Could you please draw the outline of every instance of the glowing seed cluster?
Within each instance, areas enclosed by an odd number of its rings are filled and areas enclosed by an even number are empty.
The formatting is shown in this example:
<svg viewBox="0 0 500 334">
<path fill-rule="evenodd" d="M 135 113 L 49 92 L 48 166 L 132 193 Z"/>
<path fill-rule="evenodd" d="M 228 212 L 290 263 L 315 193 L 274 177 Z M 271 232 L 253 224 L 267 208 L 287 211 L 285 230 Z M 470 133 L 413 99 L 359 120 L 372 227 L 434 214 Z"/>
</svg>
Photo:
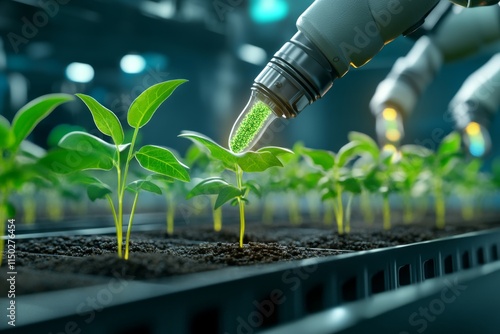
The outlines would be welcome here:
<svg viewBox="0 0 500 334">
<path fill-rule="evenodd" d="M 258 134 L 264 125 L 269 116 L 271 115 L 272 111 L 266 104 L 259 100 L 244 117 L 238 128 L 235 133 L 232 137 L 230 141 L 230 146 L 231 150 L 235 153 L 239 153 L 249 146 L 249 145 Z"/>
</svg>

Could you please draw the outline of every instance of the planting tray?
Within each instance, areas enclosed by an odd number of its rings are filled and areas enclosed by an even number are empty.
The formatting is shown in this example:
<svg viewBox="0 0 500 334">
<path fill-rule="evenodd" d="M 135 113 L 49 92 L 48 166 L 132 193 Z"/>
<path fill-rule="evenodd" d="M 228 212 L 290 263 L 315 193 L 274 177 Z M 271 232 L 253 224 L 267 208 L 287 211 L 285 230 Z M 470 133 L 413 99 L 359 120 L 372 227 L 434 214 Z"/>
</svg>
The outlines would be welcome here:
<svg viewBox="0 0 500 334">
<path fill-rule="evenodd" d="M 425 242 L 376 250 L 271 265 L 231 268 L 158 280 L 153 282 L 125 281 L 120 277 L 108 278 L 104 284 L 83 288 L 16 297 L 16 328 L 10 327 L 4 320 L 0 324 L 0 329 L 6 333 L 90 333 L 95 334 L 172 333 L 362 333 L 375 331 L 386 333 L 442 333 L 445 329 L 458 333 L 497 333 L 500 326 L 500 228 Z M 2 305 L 6 305 L 7 298 L 2 298 Z"/>
</svg>

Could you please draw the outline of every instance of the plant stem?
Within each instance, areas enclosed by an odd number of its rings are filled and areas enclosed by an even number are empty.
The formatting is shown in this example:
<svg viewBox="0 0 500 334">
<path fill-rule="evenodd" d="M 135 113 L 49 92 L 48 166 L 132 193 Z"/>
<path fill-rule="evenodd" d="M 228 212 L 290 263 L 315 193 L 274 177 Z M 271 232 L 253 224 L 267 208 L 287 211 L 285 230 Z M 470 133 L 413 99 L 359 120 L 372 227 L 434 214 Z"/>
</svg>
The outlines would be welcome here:
<svg viewBox="0 0 500 334">
<path fill-rule="evenodd" d="M 167 230 L 167 234 L 170 236 L 174 234 L 174 225 L 176 204 L 174 199 L 170 192 L 167 192 L 166 196 L 167 200 L 167 211 L 166 216 Z"/>
<path fill-rule="evenodd" d="M 130 214 L 129 220 L 126 237 L 125 252 L 124 260 L 128 260 L 129 256 L 129 252 L 130 236 L 132 227 L 133 219 L 139 195 L 139 191 L 137 191 L 135 195 L 132 207 Z"/>
<path fill-rule="evenodd" d="M 360 204 L 364 219 L 369 225 L 372 225 L 374 221 L 374 216 L 370 201 L 370 195 L 368 191 L 363 187 L 361 193 Z"/>
<path fill-rule="evenodd" d="M 338 230 L 338 234 L 340 235 L 344 234 L 344 216 L 342 194 L 342 189 L 340 184 L 336 184 L 336 193 L 337 191 L 336 200 L 336 205 L 334 205 L 334 209 L 336 214 L 336 219 Z"/>
<path fill-rule="evenodd" d="M 263 215 L 262 218 L 264 224 L 272 224 L 273 220 L 274 212 L 275 208 L 270 195 L 267 195 L 264 201 Z"/>
<path fill-rule="evenodd" d="M 118 145 L 116 145 L 117 151 L 117 158 L 118 162 L 117 166 L 118 198 L 118 229 L 117 233 L 118 241 L 118 254 L 119 258 L 122 258 L 122 250 L 123 228 L 123 202 L 127 179 L 128 170 L 129 168 L 130 162 L 133 156 L 133 152 L 135 143 L 136 142 L 139 128 L 135 128 L 129 149 L 127 160 L 126 159 L 125 164 L 123 176 L 121 170 L 121 156 Z"/>
<path fill-rule="evenodd" d="M 391 215 L 389 199 L 389 195 L 388 193 L 384 193 L 383 196 L 383 227 L 385 230 L 389 230 L 391 227 Z"/>
<path fill-rule="evenodd" d="M 348 197 L 347 206 L 346 204 L 345 223 L 345 229 L 344 229 L 346 233 L 350 233 L 351 229 L 351 214 L 352 210 L 351 209 L 352 203 L 354 196 L 353 194 L 349 194 Z"/>
<path fill-rule="evenodd" d="M 288 206 L 289 210 L 289 218 L 292 225 L 298 225 L 301 223 L 302 219 L 300 213 L 300 211 L 297 198 L 296 198 L 295 194 L 291 193 L 290 193 L 288 197 L 289 197 L 289 202 Z"/>
<path fill-rule="evenodd" d="M 244 214 L 245 203 L 242 197 L 238 197 L 238 201 L 240 218 L 240 234 L 239 247 L 243 249 L 243 243 L 245 228 L 245 212 Z M 238 189 L 242 190 L 243 188 L 243 173 L 242 169 L 238 166 L 237 165 L 236 172 L 236 177 Z"/>
<path fill-rule="evenodd" d="M 445 225 L 445 216 L 446 212 L 445 205 L 445 201 L 442 186 L 442 181 L 440 177 L 439 176 L 435 178 L 435 200 L 436 222 L 436 227 L 440 229 L 443 229 Z"/>
<path fill-rule="evenodd" d="M 459 197 L 462 205 L 461 211 L 462 215 L 462 218 L 467 221 L 471 221 L 474 217 L 474 216 L 473 195 L 463 195 Z"/>
<path fill-rule="evenodd" d="M 218 208 L 213 210 L 212 214 L 213 218 L 214 230 L 216 232 L 220 232 L 222 228 L 222 211 L 221 207 Z M 211 204 L 213 208 L 215 206 L 216 198 L 215 196 L 211 196 Z"/>
<path fill-rule="evenodd" d="M 122 258 L 122 230 L 119 225 L 119 221 L 117 215 L 113 201 L 110 195 L 106 195 L 106 199 L 107 199 L 112 212 L 113 218 L 115 225 L 116 234 L 117 238 L 117 250 L 119 258 Z"/>
<path fill-rule="evenodd" d="M 323 220 L 324 224 L 328 226 L 331 225 L 334 218 L 332 212 L 332 204 L 330 204 L 330 201 L 325 201 L 324 204 L 324 215 Z M 333 204 L 335 203 L 333 202 L 332 202 Z"/>
<path fill-rule="evenodd" d="M 413 209 L 411 201 L 411 195 L 407 192 L 406 191 L 403 195 L 403 207 L 404 212 L 403 217 L 403 221 L 405 224 L 409 224 L 413 222 L 414 220 Z"/>
</svg>

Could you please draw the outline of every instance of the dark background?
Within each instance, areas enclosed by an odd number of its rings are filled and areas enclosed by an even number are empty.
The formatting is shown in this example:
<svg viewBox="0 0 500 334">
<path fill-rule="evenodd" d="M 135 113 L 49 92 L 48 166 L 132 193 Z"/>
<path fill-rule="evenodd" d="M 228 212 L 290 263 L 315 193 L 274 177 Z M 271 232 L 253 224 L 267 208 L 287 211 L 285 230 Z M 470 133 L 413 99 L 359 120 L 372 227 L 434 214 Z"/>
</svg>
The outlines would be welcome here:
<svg viewBox="0 0 500 334">
<path fill-rule="evenodd" d="M 28 101 L 43 94 L 58 92 L 90 94 L 116 113 L 125 124 L 128 104 L 143 90 L 156 82 L 179 78 L 189 79 L 161 108 L 143 133 L 143 142 L 172 147 L 184 152 L 189 142 L 176 137 L 183 130 L 195 130 L 208 135 L 225 144 L 232 124 L 247 102 L 253 80 L 273 54 L 296 32 L 295 21 L 313 0 L 108 0 L 1 0 L 0 5 L 0 37 L 4 44 L 0 49 L 0 113 L 11 120 L 15 112 Z M 409 38 L 399 37 L 363 68 L 351 70 L 344 78 L 337 80 L 327 96 L 310 107 L 280 131 L 274 133 L 268 144 L 290 147 L 300 139 L 307 146 L 335 151 L 347 141 L 347 133 L 352 130 L 361 131 L 374 136 L 374 120 L 368 109 L 368 103 L 377 85 L 387 74 L 395 60 L 409 51 L 413 43 Z M 448 104 L 466 78 L 500 49 L 498 44 L 468 59 L 446 65 L 422 98 L 413 114 L 407 121 L 405 143 L 423 144 L 432 148 L 454 125 L 442 119 Z M 76 101 L 59 108 L 40 124 L 30 139 L 45 147 L 47 135 L 54 126 L 61 123 L 78 124 L 95 133 L 91 117 L 81 101 Z M 65 68 L 72 62 L 86 63 L 94 67 L 94 79 L 86 84 L 73 82 L 65 76 Z M 140 54 L 146 59 L 146 67 L 140 74 L 126 74 L 120 68 L 120 59 L 127 54 Z M 250 63 L 240 58 L 239 50 L 245 43 L 261 48 L 266 54 Z M 497 116 L 492 136 L 493 143 L 500 143 L 500 121 Z M 496 145 L 494 155 L 498 155 L 500 145 Z"/>
</svg>

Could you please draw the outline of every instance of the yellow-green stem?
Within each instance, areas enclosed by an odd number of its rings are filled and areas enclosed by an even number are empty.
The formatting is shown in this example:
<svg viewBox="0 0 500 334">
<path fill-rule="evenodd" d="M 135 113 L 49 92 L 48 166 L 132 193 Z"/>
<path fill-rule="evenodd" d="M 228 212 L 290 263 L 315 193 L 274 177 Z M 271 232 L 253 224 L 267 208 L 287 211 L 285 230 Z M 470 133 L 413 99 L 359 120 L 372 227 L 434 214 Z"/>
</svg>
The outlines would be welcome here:
<svg viewBox="0 0 500 334">
<path fill-rule="evenodd" d="M 445 201 L 442 186 L 442 182 L 440 178 L 438 177 L 435 182 L 435 201 L 436 223 L 436 227 L 440 229 L 443 229 L 445 225 L 445 216 L 446 212 L 445 205 Z"/>
<path fill-rule="evenodd" d="M 62 200 L 59 194 L 55 191 L 49 191 L 48 195 L 49 199 L 47 207 L 48 213 L 50 220 L 57 222 L 62 220 L 64 216 L 63 211 L 63 205 Z"/>
<path fill-rule="evenodd" d="M 461 202 L 462 206 L 461 211 L 463 220 L 469 221 L 473 219 L 474 217 L 475 211 L 474 213 L 473 196 L 471 195 L 462 195 L 461 198 Z"/>
<path fill-rule="evenodd" d="M 263 203 L 264 208 L 263 211 L 263 215 L 262 219 L 264 224 L 272 224 L 273 222 L 274 212 L 275 208 L 273 202 L 272 204 L 270 197 L 272 197 L 268 195 L 264 200 L 264 205 Z"/>
<path fill-rule="evenodd" d="M 369 225 L 372 225 L 374 221 L 374 216 L 370 201 L 370 196 L 369 192 L 365 189 L 362 189 L 360 201 L 360 204 L 364 219 Z"/>
<path fill-rule="evenodd" d="M 117 247 L 118 257 L 122 259 L 122 229 L 120 228 L 119 221 L 113 201 L 110 195 L 108 195 L 110 194 L 106 195 L 106 199 L 107 199 L 112 212 L 113 218 L 115 225 L 116 234 L 117 240 Z"/>
<path fill-rule="evenodd" d="M 135 195 L 132 207 L 130 214 L 127 230 L 126 237 L 125 251 L 125 255 L 124 259 L 128 261 L 129 256 L 129 252 L 130 236 L 132 227 L 133 219 L 139 195 L 139 190 Z"/>
<path fill-rule="evenodd" d="M 331 205 L 330 201 L 325 201 L 324 204 L 324 215 L 323 220 L 324 224 L 328 226 L 332 225 L 333 219 L 334 219 L 333 214 L 332 203 Z"/>
<path fill-rule="evenodd" d="M 220 208 L 218 208 L 213 211 L 214 229 L 215 232 L 220 232 L 222 228 L 222 209 Z"/>
<path fill-rule="evenodd" d="M 297 197 L 292 193 L 290 193 L 288 197 L 289 197 L 289 201 L 288 205 L 289 211 L 289 218 L 292 225 L 298 225 L 302 222 L 302 218 L 300 214 L 300 210 Z"/>
<path fill-rule="evenodd" d="M 244 198 L 238 197 L 238 201 L 240 218 L 240 230 L 239 247 L 243 249 L 243 243 L 245 228 L 245 211 L 244 213 L 245 203 L 243 199 Z M 238 189 L 242 190 L 243 188 L 243 172 L 239 166 L 236 166 L 236 177 Z"/>
<path fill-rule="evenodd" d="M 132 160 L 135 143 L 137 139 L 139 128 L 135 128 L 129 149 L 128 155 L 125 164 L 123 175 L 121 169 L 121 155 L 117 146 L 117 158 L 118 162 L 117 166 L 118 198 L 118 230 L 117 234 L 118 238 L 118 254 L 119 258 L 122 258 L 122 251 L 123 227 L 123 203 L 128 171 L 131 159 Z"/>
<path fill-rule="evenodd" d="M 341 184 L 337 184 L 336 189 L 337 194 L 336 195 L 336 205 L 334 205 L 335 215 L 336 215 L 336 219 L 338 230 L 338 234 L 340 235 L 344 234 L 344 212 L 342 196 L 342 189 L 340 185 Z"/>
<path fill-rule="evenodd" d="M 345 233 L 350 233 L 351 229 L 351 209 L 352 203 L 354 196 L 353 194 L 349 194 L 348 201 L 347 201 L 345 217 L 346 217 L 345 222 L 345 227 L 344 229 Z"/>
<path fill-rule="evenodd" d="M 28 194 L 23 198 L 22 204 L 23 202 L 23 222 L 30 225 L 35 223 L 36 217 L 36 202 L 33 197 Z"/>
<path fill-rule="evenodd" d="M 390 207 L 389 196 L 388 194 L 384 194 L 383 197 L 383 227 L 385 230 L 389 230 L 391 227 L 391 214 Z"/>
<path fill-rule="evenodd" d="M 406 194 L 403 194 L 403 207 L 404 212 L 403 217 L 403 221 L 405 224 L 409 224 L 413 222 L 414 220 L 413 209 L 411 201 L 411 195 L 408 193 L 404 193 Z"/>
<path fill-rule="evenodd" d="M 167 211 L 166 215 L 167 229 L 167 234 L 169 235 L 173 235 L 174 233 L 175 212 L 176 206 L 175 201 L 170 193 L 167 193 Z"/>
</svg>

